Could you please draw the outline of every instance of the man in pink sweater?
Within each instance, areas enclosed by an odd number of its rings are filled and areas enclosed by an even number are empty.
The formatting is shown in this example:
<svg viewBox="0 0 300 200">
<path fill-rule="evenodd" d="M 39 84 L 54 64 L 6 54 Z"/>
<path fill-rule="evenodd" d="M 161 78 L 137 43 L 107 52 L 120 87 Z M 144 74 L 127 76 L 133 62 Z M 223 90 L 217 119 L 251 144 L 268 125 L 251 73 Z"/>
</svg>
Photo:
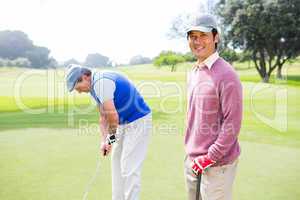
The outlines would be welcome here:
<svg viewBox="0 0 300 200">
<path fill-rule="evenodd" d="M 240 150 L 238 139 L 238 135 L 240 130 L 242 117 L 242 88 L 241 83 L 236 73 L 231 65 L 218 55 L 217 48 L 219 37 L 217 23 L 213 16 L 209 15 L 200 15 L 187 32 L 188 41 L 191 51 L 197 57 L 197 62 L 189 74 L 188 83 L 188 95 L 187 126 L 185 136 L 185 145 L 186 157 L 184 170 L 189 200 L 196 200 L 197 178 L 201 174 L 200 200 L 232 200 L 232 188 L 236 172 Z"/>
</svg>

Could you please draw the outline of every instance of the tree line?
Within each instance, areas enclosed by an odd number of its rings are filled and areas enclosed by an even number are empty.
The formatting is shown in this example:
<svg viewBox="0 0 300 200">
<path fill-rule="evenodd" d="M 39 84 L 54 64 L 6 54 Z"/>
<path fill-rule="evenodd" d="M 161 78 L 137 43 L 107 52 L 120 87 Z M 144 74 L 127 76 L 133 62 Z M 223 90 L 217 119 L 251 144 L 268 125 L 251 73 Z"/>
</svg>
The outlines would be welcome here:
<svg viewBox="0 0 300 200">
<path fill-rule="evenodd" d="M 14 67 L 15 66 L 20 67 L 43 68 L 55 67 L 62 66 L 67 66 L 70 64 L 81 64 L 90 67 L 111 67 L 117 65 L 110 58 L 99 53 L 94 53 L 88 54 L 84 62 L 80 62 L 73 58 L 67 60 L 62 63 L 58 63 L 55 58 L 51 57 L 50 54 L 51 51 L 46 47 L 38 46 L 34 45 L 33 41 L 29 38 L 27 34 L 21 31 L 14 31 L 6 30 L 4 31 L 0 31 L 0 66 Z M 141 55 L 136 55 L 131 58 L 129 62 L 130 65 L 134 65 L 150 63 L 152 62 L 152 59 Z"/>
<path fill-rule="evenodd" d="M 49 56 L 50 52 L 49 48 L 34 45 L 33 43 L 25 33 L 21 31 L 11 31 L 7 30 L 5 31 L 0 31 L 0 66 L 15 66 L 28 67 L 41 68 L 47 66 L 56 65 L 56 60 Z"/>
<path fill-rule="evenodd" d="M 21 67 L 42 68 L 57 67 L 61 65 L 65 66 L 69 64 L 82 64 L 91 67 L 112 66 L 112 61 L 106 56 L 96 53 L 88 54 L 84 62 L 85 63 L 81 63 L 74 59 L 68 60 L 61 64 L 58 63 L 55 58 L 51 57 L 50 54 L 51 51 L 46 47 L 34 45 L 33 41 L 29 38 L 27 34 L 21 31 L 14 31 L 7 30 L 3 31 L 0 31 L 0 66 L 15 67 L 13 66 Z"/>
<path fill-rule="evenodd" d="M 168 51 L 162 51 L 158 56 L 153 59 L 153 64 L 158 67 L 166 66 L 170 66 L 172 72 L 176 71 L 176 69 L 179 63 L 188 62 L 194 62 L 197 60 L 192 53 L 189 52 L 184 54 L 185 53 L 175 52 L 170 50 Z M 249 52 L 245 51 L 237 52 L 231 49 L 223 49 L 219 52 L 221 57 L 222 57 L 227 61 L 231 63 L 238 61 L 239 62 L 244 62 L 248 61 L 248 63 L 251 59 L 251 56 Z"/>
</svg>

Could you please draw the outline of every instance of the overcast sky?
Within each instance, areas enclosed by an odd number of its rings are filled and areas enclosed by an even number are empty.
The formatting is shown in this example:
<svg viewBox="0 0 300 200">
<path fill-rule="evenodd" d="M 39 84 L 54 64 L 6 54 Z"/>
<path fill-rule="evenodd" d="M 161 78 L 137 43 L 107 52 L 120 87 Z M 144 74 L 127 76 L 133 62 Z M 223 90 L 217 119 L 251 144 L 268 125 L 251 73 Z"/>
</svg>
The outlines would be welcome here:
<svg viewBox="0 0 300 200">
<path fill-rule="evenodd" d="M 48 47 L 51 51 L 51 55 L 59 61 L 63 61 L 72 58 L 83 61 L 88 53 L 99 53 L 105 55 L 118 62 L 126 62 L 133 56 L 139 54 L 151 57 L 156 56 L 161 50 L 188 51 L 186 40 L 169 40 L 166 36 L 173 18 L 180 14 L 195 12 L 200 5 L 201 0 L 25 0 L 0 0 L 0 6 L 1 10 L 0 15 L 0 30 L 21 30 L 28 34 L 29 38 L 35 42 L 33 44 Z"/>
</svg>

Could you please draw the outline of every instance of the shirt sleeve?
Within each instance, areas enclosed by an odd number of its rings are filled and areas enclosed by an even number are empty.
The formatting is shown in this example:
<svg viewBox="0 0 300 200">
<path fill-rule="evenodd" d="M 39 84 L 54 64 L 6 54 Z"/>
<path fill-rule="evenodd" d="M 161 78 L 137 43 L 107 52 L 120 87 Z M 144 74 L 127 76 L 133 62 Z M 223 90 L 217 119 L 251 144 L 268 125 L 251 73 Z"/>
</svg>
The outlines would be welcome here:
<svg viewBox="0 0 300 200">
<path fill-rule="evenodd" d="M 220 93 L 220 101 L 221 109 L 223 116 L 221 127 L 217 140 L 209 147 L 208 152 L 208 157 L 213 160 L 217 161 L 221 159 L 230 151 L 232 147 L 237 141 L 239 132 L 241 127 L 242 115 L 242 86 L 238 77 L 234 76 L 224 81 L 221 85 L 219 95 Z"/>
<path fill-rule="evenodd" d="M 112 100 L 114 98 L 114 94 L 116 87 L 115 82 L 111 80 L 106 78 L 103 78 L 99 80 L 94 84 L 94 88 L 96 96 L 97 96 L 101 103 L 102 105 L 105 101 Z"/>
</svg>

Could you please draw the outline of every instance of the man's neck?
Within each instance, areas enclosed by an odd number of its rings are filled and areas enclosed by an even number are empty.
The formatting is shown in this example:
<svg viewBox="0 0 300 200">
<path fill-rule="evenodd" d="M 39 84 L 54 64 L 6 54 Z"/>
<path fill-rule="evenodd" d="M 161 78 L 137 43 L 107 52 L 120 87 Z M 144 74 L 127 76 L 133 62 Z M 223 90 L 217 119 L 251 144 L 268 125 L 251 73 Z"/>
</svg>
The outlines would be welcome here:
<svg viewBox="0 0 300 200">
<path fill-rule="evenodd" d="M 198 65 L 202 63 L 208 58 L 216 52 L 215 50 L 214 52 L 213 52 L 209 55 L 206 57 L 201 57 L 203 58 L 198 57 L 197 62 Z"/>
</svg>

